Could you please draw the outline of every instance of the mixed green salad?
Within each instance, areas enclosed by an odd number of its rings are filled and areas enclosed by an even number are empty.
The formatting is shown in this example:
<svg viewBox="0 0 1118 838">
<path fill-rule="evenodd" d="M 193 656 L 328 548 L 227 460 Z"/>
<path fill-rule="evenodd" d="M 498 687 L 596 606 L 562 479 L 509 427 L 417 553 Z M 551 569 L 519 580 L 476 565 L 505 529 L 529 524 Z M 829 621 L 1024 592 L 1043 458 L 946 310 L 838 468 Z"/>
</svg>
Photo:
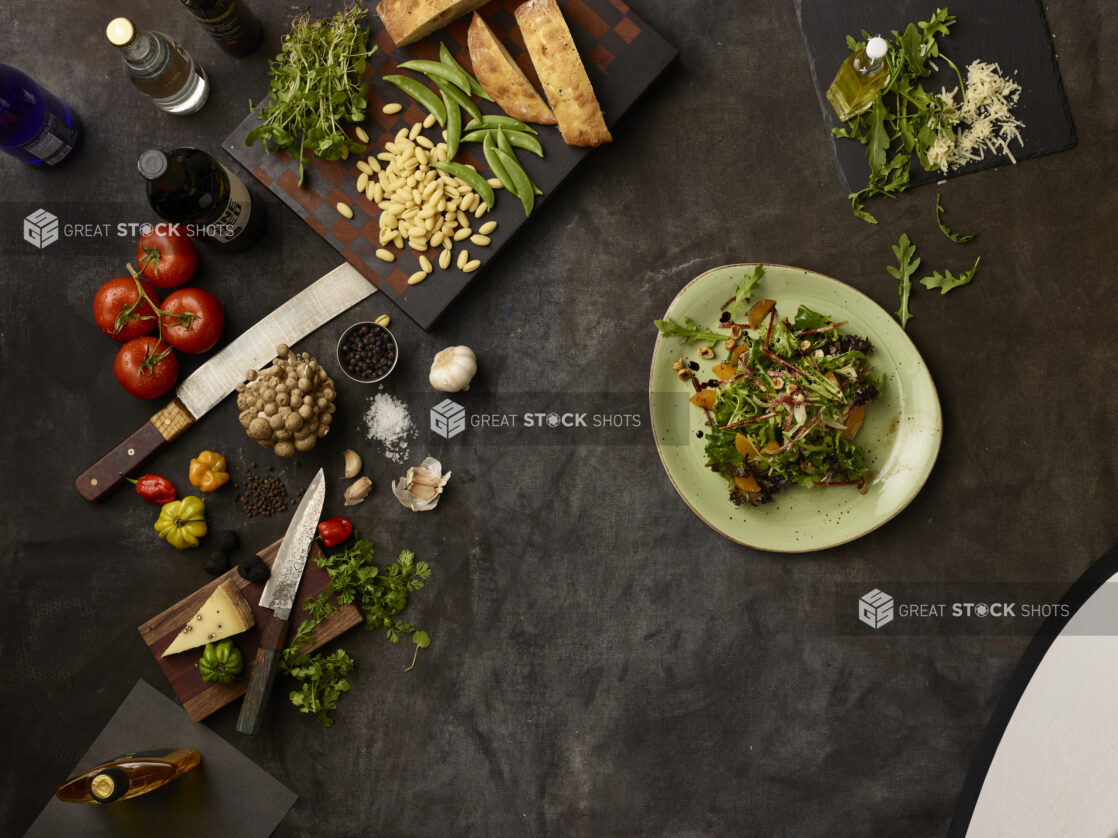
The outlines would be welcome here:
<svg viewBox="0 0 1118 838">
<path fill-rule="evenodd" d="M 699 363 L 680 359 L 673 364 L 680 378 L 692 382 L 696 391 L 689 401 L 706 412 L 705 449 L 708 467 L 727 479 L 732 503 L 758 505 L 772 500 L 775 493 L 789 486 L 855 486 L 864 492 L 868 473 L 864 451 L 854 438 L 863 421 L 866 406 L 879 397 L 884 378 L 872 371 L 869 356 L 874 349 L 867 338 L 838 332 L 846 324 L 801 305 L 792 321 L 778 315 L 773 299 L 751 299 L 765 274 L 762 264 L 746 274 L 734 297 L 723 306 L 720 321 L 714 329 L 699 325 L 688 317 L 683 324 L 670 319 L 654 321 L 662 335 L 688 343 L 701 342 L 699 358 L 714 360 L 711 379 L 701 380 Z"/>
</svg>

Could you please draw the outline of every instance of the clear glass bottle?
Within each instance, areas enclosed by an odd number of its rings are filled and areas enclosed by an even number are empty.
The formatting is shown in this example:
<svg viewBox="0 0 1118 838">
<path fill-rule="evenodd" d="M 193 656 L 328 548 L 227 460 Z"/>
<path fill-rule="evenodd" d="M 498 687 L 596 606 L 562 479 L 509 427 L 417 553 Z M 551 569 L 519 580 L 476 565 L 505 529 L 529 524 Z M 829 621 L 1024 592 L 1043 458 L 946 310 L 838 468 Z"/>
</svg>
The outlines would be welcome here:
<svg viewBox="0 0 1118 838">
<path fill-rule="evenodd" d="M 149 792 L 168 784 L 200 763 L 202 755 L 195 749 L 162 749 L 127 754 L 87 770 L 67 780 L 55 790 L 57 798 L 64 802 L 87 803 L 105 803 L 132 798 Z"/>
<path fill-rule="evenodd" d="M 826 94 L 827 98 L 840 120 L 846 121 L 870 107 L 877 93 L 885 83 L 889 70 L 885 57 L 889 45 L 882 37 L 874 37 L 869 40 L 864 48 L 853 53 L 844 60 Z"/>
<path fill-rule="evenodd" d="M 242 0 L 181 0 L 188 10 L 225 52 L 235 57 L 243 57 L 250 54 L 258 48 L 262 40 L 263 29 L 260 22 Z"/>
<path fill-rule="evenodd" d="M 153 100 L 160 109 L 176 115 L 186 115 L 198 111 L 207 101 L 210 86 L 204 71 L 175 40 L 161 33 L 137 30 L 129 19 L 121 17 L 111 21 L 106 30 L 108 40 L 122 51 L 123 61 L 134 85 Z"/>
<path fill-rule="evenodd" d="M 60 100 L 16 68 L 0 63 L 0 149 L 33 166 L 51 168 L 60 165 L 71 157 L 79 145 L 83 133 L 81 122 L 75 113 Z"/>
</svg>

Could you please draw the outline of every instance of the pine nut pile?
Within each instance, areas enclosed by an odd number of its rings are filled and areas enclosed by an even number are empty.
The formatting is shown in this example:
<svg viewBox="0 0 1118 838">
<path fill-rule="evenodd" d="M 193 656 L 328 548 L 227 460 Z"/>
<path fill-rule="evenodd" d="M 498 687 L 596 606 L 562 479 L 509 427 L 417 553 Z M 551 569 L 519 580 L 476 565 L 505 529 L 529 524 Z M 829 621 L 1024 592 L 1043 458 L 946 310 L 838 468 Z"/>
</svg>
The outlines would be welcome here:
<svg viewBox="0 0 1118 838">
<path fill-rule="evenodd" d="M 401 129 L 383 151 L 358 162 L 357 189 L 380 209 L 378 258 L 391 264 L 397 257 L 388 247 L 408 248 L 418 253 L 418 269 L 408 277 L 408 285 L 420 284 L 437 266 L 445 270 L 453 263 L 466 274 L 475 271 L 481 266 L 481 260 L 470 253 L 466 244 L 487 247 L 498 224 L 494 221 L 485 222 L 475 231 L 471 225 L 490 209 L 477 193 L 460 178 L 430 166 L 434 161 L 446 161 L 446 142 L 435 143 L 420 132 L 434 124 L 434 116 L 428 116 L 426 120 Z M 353 217 L 352 208 L 340 202 L 337 209 L 344 216 Z M 425 252 L 442 247 L 434 264 Z M 500 180 L 492 178 L 487 181 L 496 189 L 501 187 Z"/>
</svg>

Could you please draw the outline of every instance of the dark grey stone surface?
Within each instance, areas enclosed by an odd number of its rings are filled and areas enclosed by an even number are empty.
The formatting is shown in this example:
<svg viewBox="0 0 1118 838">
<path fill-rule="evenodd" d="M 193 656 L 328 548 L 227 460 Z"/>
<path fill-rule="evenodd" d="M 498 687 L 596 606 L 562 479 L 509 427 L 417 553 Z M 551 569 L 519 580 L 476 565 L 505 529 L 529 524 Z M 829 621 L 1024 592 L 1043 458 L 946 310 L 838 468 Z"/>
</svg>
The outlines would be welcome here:
<svg viewBox="0 0 1118 838">
<path fill-rule="evenodd" d="M 982 234 L 968 252 L 983 256 L 976 284 L 943 297 L 916 288 L 909 332 L 933 372 L 944 410 L 944 447 L 926 488 L 898 518 L 854 544 L 803 557 L 765 554 L 732 544 L 694 518 L 667 481 L 649 438 L 622 445 L 490 445 L 420 436 L 414 453 L 438 455 L 455 474 L 437 512 L 415 516 L 391 498 L 388 484 L 401 470 L 363 436 L 367 390 L 343 384 L 336 429 L 299 463 L 273 462 L 293 492 L 324 465 L 338 478 L 343 449 L 358 447 L 378 488 L 352 518 L 385 558 L 408 546 L 433 565 L 434 578 L 406 612 L 435 639 L 409 674 L 410 649 L 359 631 L 342 640 L 360 667 L 329 731 L 292 711 L 278 691 L 260 737 L 236 735 L 232 706 L 205 722 L 300 795 L 276 835 L 663 835 L 878 836 L 943 834 L 979 734 L 1028 635 L 846 633 L 845 585 L 868 590 L 890 580 L 978 596 L 1036 582 L 1062 589 L 1117 540 L 1113 267 L 1118 258 L 1115 19 L 1104 1 L 1046 4 L 1079 140 L 1075 150 L 961 178 L 941 187 L 953 227 Z M 642 392 L 655 335 L 652 325 L 682 285 L 703 270 L 732 261 L 784 262 L 839 277 L 893 311 L 897 302 L 889 246 L 907 231 L 929 267 L 963 259 L 935 227 L 930 187 L 878 207 L 878 227 L 854 219 L 837 182 L 791 3 L 682 4 L 645 0 L 636 11 L 680 49 L 680 61 L 523 231 L 430 336 L 394 315 L 404 357 L 389 385 L 423 422 L 426 364 L 439 347 L 465 342 L 482 360 L 477 389 L 495 394 Z M 21 835 L 140 677 L 172 694 L 135 627 L 206 582 L 198 555 L 169 550 L 150 529 L 157 511 L 126 490 L 90 506 L 71 487 L 75 475 L 154 412 L 120 392 L 110 370 L 114 347 L 91 323 L 91 295 L 133 255 L 127 241 L 113 239 L 77 253 L 8 247 L 2 255 L 5 313 L 0 329 L 5 443 L 0 559 L 0 708 L 8 725 L 1 832 Z M 0 7 L 4 60 L 26 69 L 73 104 L 88 122 L 86 148 L 66 170 L 43 174 L 0 160 L 4 231 L 39 205 L 113 219 L 151 220 L 133 166 L 142 147 L 188 145 L 214 150 L 266 87 L 267 63 L 293 6 L 255 0 L 268 25 L 266 48 L 241 63 L 222 55 L 173 0 L 52 4 L 15 0 Z M 333 251 L 271 197 L 258 190 L 271 215 L 267 240 L 241 257 L 205 255 L 199 283 L 225 302 L 233 336 L 335 264 Z M 118 13 L 179 36 L 213 76 L 215 90 L 203 113 L 184 120 L 160 114 L 130 88 L 102 31 Z M 244 438 L 228 399 L 150 465 L 185 488 L 187 460 L 205 447 L 226 452 L 235 471 L 274 461 Z M 238 528 L 246 545 L 261 548 L 284 532 L 280 518 L 244 520 L 227 488 L 210 503 L 213 526 Z M 391 311 L 375 296 L 298 345 L 326 360 L 345 323 Z M 340 478 L 325 511 L 342 512 Z"/>
</svg>

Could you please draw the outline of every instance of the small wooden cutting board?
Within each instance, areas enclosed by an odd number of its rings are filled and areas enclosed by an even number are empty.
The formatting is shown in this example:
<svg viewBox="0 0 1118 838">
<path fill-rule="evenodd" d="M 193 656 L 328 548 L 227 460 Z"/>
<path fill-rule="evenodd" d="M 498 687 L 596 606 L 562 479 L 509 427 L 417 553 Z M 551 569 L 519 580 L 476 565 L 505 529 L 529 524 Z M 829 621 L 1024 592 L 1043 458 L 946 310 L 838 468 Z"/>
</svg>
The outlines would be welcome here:
<svg viewBox="0 0 1118 838">
<path fill-rule="evenodd" d="M 260 626 L 270 614 L 270 610 L 258 606 L 264 585 L 249 582 L 235 567 L 137 628 L 190 717 L 196 723 L 247 692 L 260 640 Z M 212 592 L 227 579 L 232 580 L 241 590 L 252 607 L 256 624 L 233 638 L 245 661 L 243 676 L 232 685 L 213 684 L 202 681 L 197 665 L 203 651 L 201 647 L 163 658 L 163 652 Z M 316 543 L 311 547 L 291 616 L 289 638 L 308 616 L 302 605 L 305 600 L 322 592 L 328 586 L 329 576 L 313 559 L 322 556 L 321 547 Z M 352 603 L 334 611 L 318 626 L 311 644 L 303 647 L 303 651 L 311 652 L 363 621 L 360 612 Z M 270 568 L 273 564 L 281 543 L 277 541 L 258 554 Z"/>
</svg>

